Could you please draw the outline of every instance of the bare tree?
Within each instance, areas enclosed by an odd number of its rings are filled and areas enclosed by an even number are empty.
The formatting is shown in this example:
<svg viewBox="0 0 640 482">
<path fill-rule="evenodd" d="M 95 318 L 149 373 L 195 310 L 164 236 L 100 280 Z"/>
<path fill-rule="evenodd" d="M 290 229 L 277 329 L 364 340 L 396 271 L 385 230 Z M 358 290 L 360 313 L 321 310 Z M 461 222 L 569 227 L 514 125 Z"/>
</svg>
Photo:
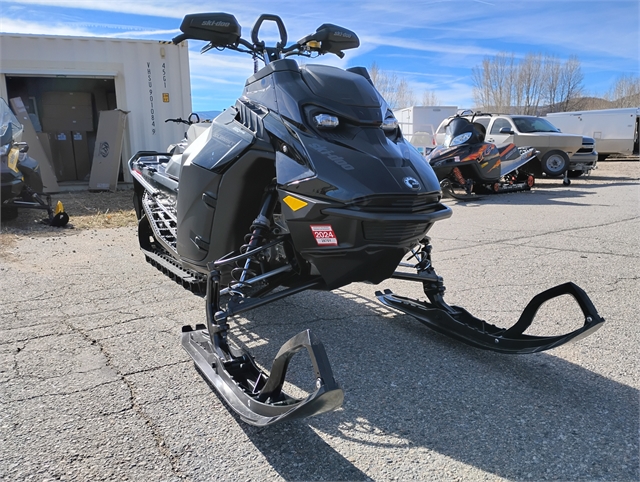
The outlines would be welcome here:
<svg viewBox="0 0 640 482">
<path fill-rule="evenodd" d="M 560 102 L 561 64 L 559 60 L 556 56 L 548 56 L 545 58 L 544 71 L 545 80 L 543 89 L 544 91 L 544 97 L 550 109 L 550 112 L 554 112 L 558 110 L 558 106 Z"/>
<path fill-rule="evenodd" d="M 498 112 L 512 112 L 537 115 L 545 99 L 549 104 L 552 110 L 566 110 L 583 92 L 583 77 L 579 60 L 573 55 L 563 65 L 556 57 L 539 54 L 529 54 L 519 63 L 515 62 L 514 55 L 502 52 L 492 58 L 485 58 L 481 66 L 473 68 L 472 75 L 474 86 L 474 98 L 476 105 L 484 110 L 492 110 Z"/>
<path fill-rule="evenodd" d="M 390 104 L 390 107 L 395 108 L 399 108 L 408 107 L 416 104 L 415 97 L 413 91 L 409 86 L 407 81 L 403 78 L 397 83 L 396 94 L 395 99 L 393 104 Z"/>
<path fill-rule="evenodd" d="M 640 107 L 640 76 L 624 75 L 617 78 L 616 82 L 605 96 L 605 99 L 612 102 L 614 108 L 635 107 Z"/>
<path fill-rule="evenodd" d="M 582 96 L 584 89 L 582 85 L 583 79 L 584 77 L 582 73 L 580 63 L 577 56 L 571 56 L 562 67 L 561 71 L 560 80 L 561 105 L 563 111 L 568 111 L 571 102 Z"/>
<path fill-rule="evenodd" d="M 422 105 L 425 106 L 436 106 L 441 105 L 441 100 L 433 90 L 425 90 L 423 93 L 422 101 Z"/>
<path fill-rule="evenodd" d="M 504 52 L 496 55 L 493 59 L 489 58 L 484 59 L 481 67 L 475 67 L 472 72 L 474 87 L 474 99 L 477 105 L 487 109 L 495 110 L 498 112 L 509 112 L 512 104 L 512 100 L 514 77 L 514 55 Z"/>
<path fill-rule="evenodd" d="M 414 94 L 407 81 L 403 78 L 398 78 L 397 74 L 392 72 L 390 73 L 379 68 L 374 61 L 368 71 L 374 85 L 392 109 L 406 107 L 415 104 L 415 99 Z"/>
<path fill-rule="evenodd" d="M 517 101 L 515 105 L 517 113 L 529 115 L 536 115 L 542 99 L 543 84 L 544 80 L 542 73 L 543 71 L 543 58 L 541 54 L 528 54 L 525 58 L 519 65 L 517 69 L 517 81 L 514 87 L 514 97 Z"/>
</svg>

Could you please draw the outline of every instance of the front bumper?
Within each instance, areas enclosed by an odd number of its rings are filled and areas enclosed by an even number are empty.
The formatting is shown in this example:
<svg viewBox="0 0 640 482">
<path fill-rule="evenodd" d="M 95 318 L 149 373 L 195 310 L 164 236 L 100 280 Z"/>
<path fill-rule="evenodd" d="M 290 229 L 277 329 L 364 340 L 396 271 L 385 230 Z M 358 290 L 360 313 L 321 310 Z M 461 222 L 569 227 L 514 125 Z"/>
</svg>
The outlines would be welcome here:
<svg viewBox="0 0 640 482">
<path fill-rule="evenodd" d="M 598 153 L 595 151 L 588 153 L 577 153 L 570 157 L 570 161 L 569 165 L 568 170 L 573 171 L 580 171 L 587 172 L 593 169 L 597 168 Z"/>
</svg>

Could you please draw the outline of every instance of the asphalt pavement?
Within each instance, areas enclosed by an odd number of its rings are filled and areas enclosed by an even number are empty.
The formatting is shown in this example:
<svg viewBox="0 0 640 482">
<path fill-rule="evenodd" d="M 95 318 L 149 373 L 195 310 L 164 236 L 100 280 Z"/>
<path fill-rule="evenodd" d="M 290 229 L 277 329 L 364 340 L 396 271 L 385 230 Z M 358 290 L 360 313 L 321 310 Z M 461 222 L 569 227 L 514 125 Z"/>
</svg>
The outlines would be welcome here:
<svg viewBox="0 0 640 482">
<path fill-rule="evenodd" d="M 16 238 L 0 258 L 0 479 L 11 481 L 36 480 L 247 481 L 350 480 L 567 480 L 640 481 L 639 443 L 640 419 L 639 320 L 640 280 L 640 161 L 606 161 L 588 178 L 578 178 L 567 188 L 559 180 L 541 180 L 531 192 L 504 194 L 469 203 L 449 202 L 454 215 L 432 228 L 433 263 L 447 285 L 446 299 L 501 327 L 513 324 L 528 301 L 539 291 L 572 280 L 588 293 L 606 322 L 592 336 L 549 351 L 531 355 L 505 355 L 475 349 L 435 333 L 412 318 L 380 305 L 373 292 L 386 288 L 402 295 L 424 299 L 420 286 L 404 281 L 385 281 L 379 285 L 353 284 L 331 292 L 305 292 L 244 314 L 234 321 L 234 335 L 266 368 L 284 341 L 310 327 L 324 343 L 334 374 L 346 393 L 343 407 L 335 412 L 265 428 L 250 427 L 232 414 L 200 376 L 180 344 L 180 327 L 204 322 L 204 303 L 143 261 L 134 228 L 56 232 Z M 580 326 L 583 320 L 574 301 L 565 297 L 544 305 L 532 334 L 558 334 Z M 295 356 L 290 389 L 308 389 L 314 383 L 304 354 Z"/>
</svg>

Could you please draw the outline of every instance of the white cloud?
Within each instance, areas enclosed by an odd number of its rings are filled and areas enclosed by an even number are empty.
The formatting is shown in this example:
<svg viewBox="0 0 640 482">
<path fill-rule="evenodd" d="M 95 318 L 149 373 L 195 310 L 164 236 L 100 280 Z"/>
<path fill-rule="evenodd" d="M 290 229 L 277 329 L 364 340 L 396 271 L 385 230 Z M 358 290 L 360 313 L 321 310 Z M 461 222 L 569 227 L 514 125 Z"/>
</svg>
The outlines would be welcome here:
<svg viewBox="0 0 640 482">
<path fill-rule="evenodd" d="M 84 37 L 91 36 L 95 36 L 92 30 L 78 25 L 74 25 L 70 26 L 65 23 L 46 23 L 25 21 L 18 19 L 9 19 L 3 16 L 0 20 L 1 31 L 8 33 L 35 34 L 36 35 L 55 35 L 78 36 Z"/>
</svg>

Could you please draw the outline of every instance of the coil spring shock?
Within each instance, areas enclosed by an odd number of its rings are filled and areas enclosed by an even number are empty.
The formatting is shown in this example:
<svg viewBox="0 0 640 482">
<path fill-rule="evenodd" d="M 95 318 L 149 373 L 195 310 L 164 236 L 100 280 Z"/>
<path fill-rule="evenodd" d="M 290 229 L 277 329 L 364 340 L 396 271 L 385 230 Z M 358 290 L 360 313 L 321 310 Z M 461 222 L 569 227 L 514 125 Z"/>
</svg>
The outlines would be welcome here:
<svg viewBox="0 0 640 482">
<path fill-rule="evenodd" d="M 266 243 L 271 226 L 269 219 L 273 212 L 277 199 L 277 195 L 273 186 L 271 186 L 267 189 L 260 212 L 251 225 L 250 232 L 244 238 L 245 243 L 239 248 L 239 254 L 235 255 L 231 254 L 223 257 L 213 263 L 214 268 L 219 268 L 225 265 L 232 265 L 231 274 L 232 281 L 229 285 L 230 293 L 244 297 L 244 294 L 239 290 L 244 286 L 247 279 L 256 275 L 258 273 L 251 269 L 251 263 L 259 262 L 257 255 L 270 247 L 280 240 L 275 240 L 270 243 Z M 234 289 L 230 289 L 233 285 Z"/>
<path fill-rule="evenodd" d="M 455 167 L 452 171 L 458 183 L 462 186 L 464 186 L 466 182 L 465 178 L 462 175 L 459 168 Z"/>
<path fill-rule="evenodd" d="M 266 233 L 268 233 L 270 228 L 270 222 L 266 217 L 259 215 L 254 221 L 251 226 L 251 232 L 244 236 L 245 243 L 239 249 L 241 256 L 259 247 L 267 238 Z M 233 284 L 239 285 L 239 287 L 243 286 L 246 279 L 255 276 L 256 272 L 250 268 L 251 262 L 260 262 L 256 259 L 256 255 L 260 250 L 259 251 L 243 260 L 236 261 L 236 266 L 231 271 L 231 276 L 233 280 Z"/>
<path fill-rule="evenodd" d="M 470 179 L 465 179 L 461 172 L 459 168 L 455 167 L 452 171 L 453 174 L 460 186 L 464 188 L 467 194 L 471 194 L 473 191 L 473 181 Z"/>
</svg>

